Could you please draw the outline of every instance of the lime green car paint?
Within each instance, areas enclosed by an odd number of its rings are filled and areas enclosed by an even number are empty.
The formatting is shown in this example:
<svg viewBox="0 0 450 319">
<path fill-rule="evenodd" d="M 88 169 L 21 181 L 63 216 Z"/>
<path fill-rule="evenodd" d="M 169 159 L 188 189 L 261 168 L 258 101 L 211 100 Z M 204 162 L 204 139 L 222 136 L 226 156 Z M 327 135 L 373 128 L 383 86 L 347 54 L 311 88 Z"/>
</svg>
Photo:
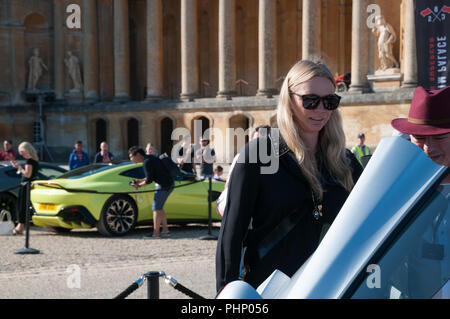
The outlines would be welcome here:
<svg viewBox="0 0 450 319">
<path fill-rule="evenodd" d="M 98 223 L 103 209 L 108 199 L 115 195 L 120 194 L 132 199 L 137 207 L 137 219 L 136 224 L 143 223 L 149 223 L 153 218 L 152 205 L 154 192 L 141 193 L 147 191 L 152 191 L 156 188 L 154 183 L 141 187 L 137 191 L 128 183 L 135 178 L 119 175 L 134 168 L 142 167 L 142 164 L 135 164 L 129 162 L 118 165 L 112 165 L 106 169 L 80 178 L 65 178 L 66 174 L 57 179 L 45 181 L 35 181 L 31 190 L 30 199 L 35 212 L 33 223 L 38 226 L 47 227 L 54 227 L 70 229 L 91 228 L 96 227 L 87 223 L 66 222 L 58 215 L 63 209 L 78 206 L 83 206 Z M 192 181 L 175 181 L 175 188 L 168 198 L 164 207 L 169 222 L 204 222 L 208 220 L 208 202 L 207 197 L 209 185 L 207 181 L 200 181 L 191 185 Z M 212 182 L 212 189 L 219 192 L 223 191 L 225 182 Z M 218 221 L 222 218 L 217 213 L 213 202 L 211 212 L 213 221 Z M 40 204 L 49 204 L 56 205 L 56 209 L 44 210 Z M 97 166 L 107 168 L 104 164 Z"/>
</svg>

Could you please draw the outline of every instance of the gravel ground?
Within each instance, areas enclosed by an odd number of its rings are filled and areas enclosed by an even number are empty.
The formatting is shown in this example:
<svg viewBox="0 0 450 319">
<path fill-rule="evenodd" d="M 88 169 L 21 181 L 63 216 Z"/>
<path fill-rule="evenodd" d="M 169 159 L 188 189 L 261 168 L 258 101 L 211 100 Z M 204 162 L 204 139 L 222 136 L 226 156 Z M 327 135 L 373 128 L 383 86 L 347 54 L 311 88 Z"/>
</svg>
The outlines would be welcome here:
<svg viewBox="0 0 450 319">
<path fill-rule="evenodd" d="M 78 230 L 65 234 L 57 234 L 44 228 L 32 227 L 30 234 L 30 247 L 40 250 L 39 255 L 15 255 L 14 251 L 25 246 L 25 236 L 0 236 L 0 299 L 19 298 L 68 299 L 72 298 L 101 299 L 109 299 L 115 297 L 143 274 L 150 271 L 162 271 L 174 277 L 179 283 L 206 298 L 215 298 L 215 260 L 216 240 L 200 240 L 199 238 L 208 234 L 208 227 L 203 225 L 174 226 L 170 225 L 171 236 L 167 238 L 155 239 L 143 237 L 152 231 L 152 227 L 139 227 L 125 237 L 115 238 L 102 237 L 96 230 Z M 160 279 L 160 299 L 188 299 L 190 298 L 177 291 Z M 145 299 L 147 295 L 147 283 L 127 298 Z M 212 234 L 218 236 L 220 223 L 214 223 Z"/>
</svg>

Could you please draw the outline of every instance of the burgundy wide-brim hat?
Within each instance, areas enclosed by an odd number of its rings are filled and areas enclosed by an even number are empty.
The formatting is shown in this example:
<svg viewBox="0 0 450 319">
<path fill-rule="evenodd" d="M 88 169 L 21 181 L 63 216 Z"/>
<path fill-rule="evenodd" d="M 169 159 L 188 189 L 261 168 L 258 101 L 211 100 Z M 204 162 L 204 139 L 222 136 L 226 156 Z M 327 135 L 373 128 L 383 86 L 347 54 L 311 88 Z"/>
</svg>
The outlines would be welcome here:
<svg viewBox="0 0 450 319">
<path fill-rule="evenodd" d="M 419 86 L 415 91 L 411 103 L 408 118 L 399 118 L 392 120 L 391 125 L 397 130 L 405 134 L 418 135 L 438 135 L 448 133 L 450 132 L 450 87 L 446 87 L 438 90 L 427 90 Z"/>
</svg>

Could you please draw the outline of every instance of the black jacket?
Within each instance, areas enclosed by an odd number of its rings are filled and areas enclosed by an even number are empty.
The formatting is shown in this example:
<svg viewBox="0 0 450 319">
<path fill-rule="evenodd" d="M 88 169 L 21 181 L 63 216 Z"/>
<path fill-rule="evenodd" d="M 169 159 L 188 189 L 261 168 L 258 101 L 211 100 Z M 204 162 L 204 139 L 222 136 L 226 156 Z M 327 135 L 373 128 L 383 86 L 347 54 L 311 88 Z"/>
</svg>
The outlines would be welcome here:
<svg viewBox="0 0 450 319">
<path fill-rule="evenodd" d="M 146 156 L 143 164 L 143 168 L 145 173 L 146 179 L 146 183 L 149 184 L 154 181 L 157 183 L 165 190 L 171 187 L 174 182 L 172 178 L 167 171 L 162 161 L 158 157 L 149 155 L 151 156 Z"/>
<path fill-rule="evenodd" d="M 103 163 L 103 157 L 101 153 L 102 152 L 98 152 L 95 156 L 94 161 L 94 163 Z M 114 159 L 114 157 L 112 153 L 108 152 L 108 155 L 110 159 L 110 161 L 113 161 Z"/>
<path fill-rule="evenodd" d="M 292 153 L 280 137 L 279 152 L 274 151 L 271 136 L 252 141 L 245 146 L 245 150 L 233 169 L 228 188 L 228 196 L 219 237 L 216 256 L 216 287 L 219 292 L 225 284 L 238 279 L 240 270 L 241 248 L 245 238 L 245 245 L 247 249 L 245 255 L 245 264 L 250 269 L 244 280 L 256 288 L 277 268 L 291 277 L 314 251 L 318 245 L 323 226 L 332 223 L 348 196 L 348 192 L 332 178 L 319 158 L 318 162 L 322 177 L 321 182 L 324 189 L 323 204 L 323 216 L 317 220 L 313 217 L 313 202 L 311 188 L 302 174 L 299 166 Z M 303 215 L 294 228 L 289 232 L 260 260 L 255 252 L 262 241 L 284 218 L 296 210 Z M 249 154 L 258 154 L 259 146 L 266 142 L 267 149 L 271 150 L 271 159 L 279 159 L 279 167 L 275 174 L 261 174 L 260 170 L 263 164 L 255 162 Z M 362 167 L 351 152 L 347 150 L 347 155 L 355 184 L 362 171 Z M 248 231 L 249 223 L 252 218 L 252 229 Z"/>
</svg>

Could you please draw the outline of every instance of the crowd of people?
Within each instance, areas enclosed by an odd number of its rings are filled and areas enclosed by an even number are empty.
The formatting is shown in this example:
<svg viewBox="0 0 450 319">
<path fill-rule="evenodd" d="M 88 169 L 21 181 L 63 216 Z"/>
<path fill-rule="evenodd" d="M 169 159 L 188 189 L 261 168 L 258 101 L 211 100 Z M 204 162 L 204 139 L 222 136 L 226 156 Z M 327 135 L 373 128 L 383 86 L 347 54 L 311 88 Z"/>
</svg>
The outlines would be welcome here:
<svg viewBox="0 0 450 319">
<path fill-rule="evenodd" d="M 214 166 L 216 155 L 208 139 L 202 138 L 197 145 L 191 144 L 190 138 L 183 140 L 176 162 L 183 173 L 196 175 L 195 162 L 199 165 L 199 177 L 226 183 L 224 192 L 218 202 L 218 211 L 223 216 L 218 240 L 216 258 L 216 285 L 218 292 L 229 282 L 239 279 L 244 280 L 256 288 L 277 268 L 290 277 L 308 259 L 318 246 L 327 229 L 333 222 L 363 171 L 364 159 L 371 156 L 371 149 L 365 145 L 365 133 L 357 134 L 359 142 L 351 151 L 347 149 L 342 118 L 339 110 L 340 98 L 336 93 L 334 78 L 328 67 L 321 62 L 302 60 L 294 65 L 287 74 L 281 87 L 277 109 L 277 127 L 279 134 L 276 139 L 269 126 L 258 127 L 252 139 L 234 159 L 227 179 L 223 177 L 224 169 L 220 165 Z M 414 93 L 408 118 L 393 120 L 391 124 L 394 129 L 409 136 L 412 143 L 421 148 L 432 161 L 445 166 L 450 166 L 450 108 L 446 107 L 450 100 L 450 87 L 437 90 L 427 90 L 419 86 Z M 163 205 L 174 189 L 174 182 L 153 144 L 148 142 L 145 149 L 135 146 L 129 149 L 128 154 L 130 160 L 136 163 L 143 163 L 145 178 L 133 181 L 130 185 L 136 189 L 152 182 L 158 183 L 153 204 L 154 230 L 152 238 L 170 235 Z M 24 180 L 31 180 L 36 176 L 37 156 L 31 144 L 25 142 L 19 145 L 19 154 L 27 160 L 23 168 L 15 162 L 16 155 L 10 141 L 5 141 L 0 160 L 9 160 L 22 174 Z M 260 168 L 266 164 L 259 155 L 258 148 L 263 144 L 280 163 L 278 170 L 272 174 L 261 174 Z M 82 141 L 76 141 L 69 159 L 69 170 L 89 164 L 89 156 L 82 148 Z M 95 155 L 95 163 L 111 162 L 114 158 L 106 142 L 101 142 L 99 153 Z M 23 207 L 19 207 L 19 223 L 14 231 L 18 234 L 23 232 Z M 256 162 L 250 158 L 250 154 L 258 154 Z"/>
<path fill-rule="evenodd" d="M 141 180 L 134 181 L 130 185 L 136 189 L 147 184 L 154 182 L 156 191 L 154 195 L 153 210 L 154 233 L 150 237 L 157 238 L 168 236 L 169 232 L 167 224 L 167 219 L 164 209 L 164 205 L 168 197 L 174 188 L 174 178 L 164 164 L 162 158 L 166 154 L 160 155 L 153 144 L 149 141 L 144 150 L 136 145 L 127 150 L 129 159 L 135 163 L 142 163 L 146 177 Z M 190 137 L 180 150 L 178 158 L 174 161 L 170 160 L 174 165 L 180 168 L 179 174 L 189 176 L 193 178 L 197 176 L 202 179 L 211 179 L 216 182 L 226 182 L 223 173 L 223 167 L 219 165 L 214 169 L 216 158 L 214 149 L 210 147 L 210 139 L 200 138 L 198 145 L 190 144 Z M 24 142 L 19 145 L 19 154 L 25 161 L 23 167 L 15 161 L 17 156 L 10 140 L 5 140 L 3 148 L 0 153 L 0 161 L 9 161 L 22 175 L 22 181 L 31 181 L 36 178 L 39 160 L 36 151 L 31 143 Z M 80 139 L 74 142 L 74 148 L 69 156 L 68 165 L 69 171 L 91 164 L 88 153 L 83 150 L 83 143 Z M 24 202 L 26 188 L 21 186 L 18 201 L 18 223 L 12 235 L 22 234 L 24 230 L 25 209 Z M 99 144 L 100 151 L 94 155 L 93 164 L 100 163 L 110 163 L 116 158 L 109 150 L 108 142 L 104 141 Z M 196 172 L 196 163 L 199 167 L 199 173 Z M 158 231 L 162 225 L 162 232 Z"/>
</svg>

